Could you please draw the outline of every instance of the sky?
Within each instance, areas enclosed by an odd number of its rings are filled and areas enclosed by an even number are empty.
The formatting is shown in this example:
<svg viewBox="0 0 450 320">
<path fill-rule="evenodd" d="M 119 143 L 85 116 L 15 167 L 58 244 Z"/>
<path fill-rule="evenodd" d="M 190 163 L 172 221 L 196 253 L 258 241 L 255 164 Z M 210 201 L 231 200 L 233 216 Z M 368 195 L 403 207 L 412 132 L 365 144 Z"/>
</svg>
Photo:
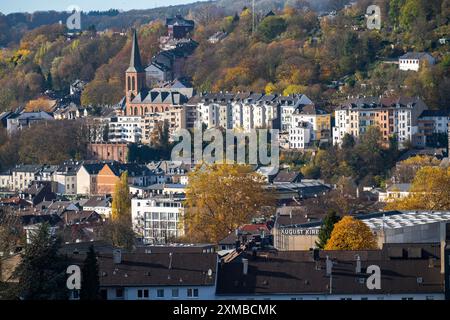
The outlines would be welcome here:
<svg viewBox="0 0 450 320">
<path fill-rule="evenodd" d="M 28 12 L 52 10 L 59 11 L 64 11 L 72 5 L 76 5 L 84 11 L 99 10 L 107 10 L 111 8 L 127 10 L 136 9 L 146 9 L 158 7 L 196 2 L 196 0 L 0 0 L 0 12 L 6 14 L 14 12 Z"/>
</svg>

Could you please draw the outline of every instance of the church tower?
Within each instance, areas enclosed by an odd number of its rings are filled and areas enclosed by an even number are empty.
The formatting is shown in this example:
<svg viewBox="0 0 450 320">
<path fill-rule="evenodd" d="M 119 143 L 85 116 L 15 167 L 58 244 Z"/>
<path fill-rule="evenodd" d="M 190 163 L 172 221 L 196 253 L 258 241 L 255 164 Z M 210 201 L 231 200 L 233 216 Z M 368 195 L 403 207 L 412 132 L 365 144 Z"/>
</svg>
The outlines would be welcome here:
<svg viewBox="0 0 450 320">
<path fill-rule="evenodd" d="M 137 31 L 133 30 L 132 46 L 130 62 L 129 68 L 126 71 L 125 83 L 126 93 L 126 115 L 136 115 L 131 106 L 131 102 L 136 95 L 138 95 L 141 90 L 145 85 L 145 71 L 142 65 L 137 36 Z"/>
</svg>

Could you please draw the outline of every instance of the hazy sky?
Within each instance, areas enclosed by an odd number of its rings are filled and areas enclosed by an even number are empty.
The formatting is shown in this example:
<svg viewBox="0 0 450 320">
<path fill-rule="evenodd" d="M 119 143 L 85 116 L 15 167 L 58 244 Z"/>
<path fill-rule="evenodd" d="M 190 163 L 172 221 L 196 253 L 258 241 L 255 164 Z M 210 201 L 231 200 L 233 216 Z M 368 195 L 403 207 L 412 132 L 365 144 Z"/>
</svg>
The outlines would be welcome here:
<svg viewBox="0 0 450 320">
<path fill-rule="evenodd" d="M 164 6 L 196 2 L 198 0 L 0 0 L 0 12 L 7 14 L 13 12 L 29 12 L 50 10 L 65 11 L 70 5 L 76 5 L 84 11 L 97 10 L 107 10 L 111 8 L 127 10 L 136 9 L 145 9 Z"/>
</svg>

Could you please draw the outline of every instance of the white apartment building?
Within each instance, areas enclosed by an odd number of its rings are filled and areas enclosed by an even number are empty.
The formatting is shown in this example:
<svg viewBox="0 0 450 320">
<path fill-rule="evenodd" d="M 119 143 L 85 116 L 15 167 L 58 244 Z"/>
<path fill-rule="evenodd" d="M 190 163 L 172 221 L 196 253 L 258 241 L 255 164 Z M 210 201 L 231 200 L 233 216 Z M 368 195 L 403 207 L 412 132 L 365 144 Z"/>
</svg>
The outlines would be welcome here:
<svg viewBox="0 0 450 320">
<path fill-rule="evenodd" d="M 305 122 L 296 122 L 296 125 L 291 127 L 289 130 L 289 137 L 288 135 L 289 147 L 291 149 L 303 149 L 313 140 L 312 135 L 313 137 L 313 132 L 311 123 Z"/>
<path fill-rule="evenodd" d="M 311 100 L 303 95 L 297 95 L 285 97 L 274 95 L 266 95 L 258 93 L 239 93 L 235 95 L 227 93 L 200 95 L 196 100 L 198 124 L 203 124 L 208 128 L 222 127 L 228 129 L 236 129 L 240 128 L 247 132 L 253 129 L 260 128 L 278 128 L 281 122 L 282 130 L 289 130 L 291 119 L 290 115 L 301 105 L 312 104 Z M 192 99 L 191 103 L 195 103 Z"/>
<path fill-rule="evenodd" d="M 181 219 L 184 214 L 185 210 L 183 203 L 186 197 L 183 194 L 155 195 L 145 199 L 132 198 L 132 216 L 133 228 L 137 234 L 141 236 L 145 244 L 157 244 L 166 243 L 168 240 L 177 238 L 184 235 L 184 229 L 181 225 Z"/>
<path fill-rule="evenodd" d="M 0 190 L 11 190 L 12 188 L 12 177 L 11 172 L 3 172 L 1 173 L 0 174 Z"/>
<path fill-rule="evenodd" d="M 12 191 L 22 191 L 26 189 L 32 182 L 37 180 L 43 166 L 37 165 L 17 165 L 15 168 L 11 169 L 11 176 L 10 180 Z"/>
<path fill-rule="evenodd" d="M 218 112 L 217 108 L 215 104 L 207 103 L 200 103 L 197 107 L 197 114 L 198 120 L 201 124 L 205 124 L 207 128 L 214 128 L 218 126 L 219 122 Z"/>
<path fill-rule="evenodd" d="M 109 142 L 124 142 L 137 143 L 141 141 L 142 137 L 142 127 L 141 129 L 142 121 L 142 117 L 138 116 L 120 116 L 116 118 L 111 118 L 109 125 Z"/>
</svg>

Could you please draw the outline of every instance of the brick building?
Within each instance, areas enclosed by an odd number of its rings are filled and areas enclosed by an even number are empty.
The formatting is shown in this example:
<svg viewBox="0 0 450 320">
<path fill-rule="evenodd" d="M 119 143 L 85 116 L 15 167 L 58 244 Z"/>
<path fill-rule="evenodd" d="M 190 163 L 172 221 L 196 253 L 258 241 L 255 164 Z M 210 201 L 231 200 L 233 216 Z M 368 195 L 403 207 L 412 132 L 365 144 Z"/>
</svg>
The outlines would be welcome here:
<svg viewBox="0 0 450 320">
<path fill-rule="evenodd" d="M 128 150 L 128 143 L 90 143 L 88 146 L 89 157 L 93 160 L 112 161 L 116 161 L 120 162 L 125 163 L 127 162 Z"/>
</svg>

